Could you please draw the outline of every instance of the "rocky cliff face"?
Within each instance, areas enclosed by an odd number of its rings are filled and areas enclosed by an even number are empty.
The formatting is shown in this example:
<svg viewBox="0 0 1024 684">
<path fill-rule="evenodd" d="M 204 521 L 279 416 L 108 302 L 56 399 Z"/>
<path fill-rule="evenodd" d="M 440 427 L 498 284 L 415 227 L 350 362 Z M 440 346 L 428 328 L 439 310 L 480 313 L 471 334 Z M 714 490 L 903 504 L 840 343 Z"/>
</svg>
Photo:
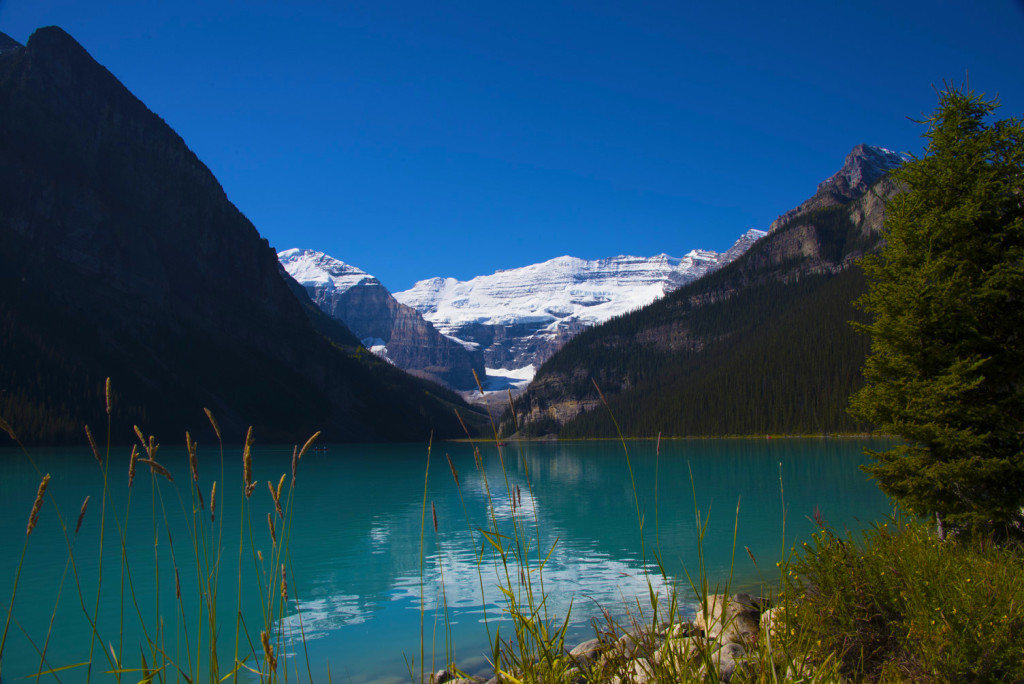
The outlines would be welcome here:
<svg viewBox="0 0 1024 684">
<path fill-rule="evenodd" d="M 860 145 L 847 158 L 842 170 L 820 185 L 816 195 L 775 223 L 771 232 L 727 266 L 672 293 L 642 309 L 592 329 L 572 340 L 540 369 L 526 393 L 516 401 L 517 418 L 534 435 L 570 429 L 570 436 L 603 435 L 608 421 L 592 382 L 597 381 L 629 434 L 645 425 L 643 434 L 725 434 L 799 428 L 825 432 L 843 424 L 846 390 L 859 376 L 864 347 L 847 323 L 855 313 L 850 303 L 859 293 L 858 273 L 849 267 L 860 257 L 878 247 L 886 202 L 901 189 L 883 170 L 897 164 L 894 156 Z M 762 403 L 770 401 L 786 407 L 772 409 L 772 424 Z M 827 366 L 808 370 L 820 358 Z"/>
<path fill-rule="evenodd" d="M 858 143 L 845 158 L 842 168 L 830 177 L 820 183 L 815 194 L 800 205 L 782 215 L 771 224 L 769 232 L 774 232 L 796 217 L 818 209 L 844 205 L 863 196 L 872 186 L 902 164 L 905 159 L 905 155 L 883 148 Z"/>
<path fill-rule="evenodd" d="M 60 28 L 36 30 L 26 46 L 0 38 L 0 412 L 28 438 L 44 441 L 80 440 L 82 421 L 96 421 L 105 376 L 112 376 L 120 416 L 158 434 L 179 435 L 183 429 L 206 424 L 201 409 L 210 407 L 234 439 L 253 423 L 263 439 L 299 439 L 320 428 L 337 439 L 426 438 L 433 426 L 457 428 L 447 408 L 428 398 L 419 383 L 381 364 L 358 360 L 339 349 L 344 331 L 325 339 L 329 326 L 314 322 L 279 274 L 276 254 L 246 218 L 227 199 L 219 183 L 173 131 Z"/>
<path fill-rule="evenodd" d="M 395 294 L 396 299 L 414 308 L 443 333 L 477 345 L 482 349 L 487 367 L 494 369 L 519 369 L 531 366 L 537 367 L 581 331 L 644 305 L 735 260 L 765 234 L 761 231 L 747 231 L 724 255 L 708 250 L 693 250 L 680 259 L 663 254 L 651 257 L 622 256 L 598 260 L 586 260 L 565 256 L 541 263 L 462 281 L 451 278 L 435 278 L 418 282 L 409 290 Z"/>
<path fill-rule="evenodd" d="M 368 349 L 405 370 L 437 381 L 459 390 L 475 389 L 474 371 L 482 379 L 485 373 L 482 354 L 477 346 L 442 335 L 415 310 L 397 301 L 376 278 L 355 267 L 322 253 L 311 250 L 290 249 L 279 253 L 278 258 L 288 273 L 304 287 L 309 296 L 324 313 L 345 323 Z"/>
</svg>

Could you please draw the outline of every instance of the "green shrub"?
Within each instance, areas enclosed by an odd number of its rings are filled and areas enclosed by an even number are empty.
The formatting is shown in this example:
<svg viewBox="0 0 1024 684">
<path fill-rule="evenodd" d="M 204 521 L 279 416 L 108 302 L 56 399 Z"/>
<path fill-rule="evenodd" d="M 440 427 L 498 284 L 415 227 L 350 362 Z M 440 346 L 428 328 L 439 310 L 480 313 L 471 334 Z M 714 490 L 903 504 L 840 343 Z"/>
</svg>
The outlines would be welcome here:
<svg viewBox="0 0 1024 684">
<path fill-rule="evenodd" d="M 790 568 L 786 591 L 801 599 L 794 604 L 791 624 L 796 627 L 785 636 L 813 646 L 812 659 L 837 658 L 843 673 L 859 681 L 957 681 L 990 682 L 1015 681 L 1024 677 L 1024 554 L 1019 547 L 999 547 L 983 540 L 939 541 L 926 527 L 916 522 L 893 520 L 866 528 L 861 545 L 848 532 L 843 538 L 827 528 L 814 535 Z"/>
</svg>

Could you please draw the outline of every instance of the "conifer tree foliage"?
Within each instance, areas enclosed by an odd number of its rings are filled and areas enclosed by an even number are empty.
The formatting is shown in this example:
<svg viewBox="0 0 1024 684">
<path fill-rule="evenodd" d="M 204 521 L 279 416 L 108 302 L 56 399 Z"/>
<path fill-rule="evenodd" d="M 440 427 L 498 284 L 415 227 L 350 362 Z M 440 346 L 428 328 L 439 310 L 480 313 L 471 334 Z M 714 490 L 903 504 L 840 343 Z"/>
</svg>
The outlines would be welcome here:
<svg viewBox="0 0 1024 684">
<path fill-rule="evenodd" d="M 867 468 L 883 490 L 910 513 L 936 516 L 939 529 L 1018 535 L 1024 533 L 1024 288 L 1024 129 L 1019 118 L 991 121 L 998 104 L 963 87 L 947 86 L 934 113 L 925 120 L 926 154 L 905 164 L 895 175 L 908 188 L 888 203 L 882 252 L 862 260 L 870 288 L 856 303 L 873 318 L 858 328 L 871 335 L 871 350 L 864 369 L 866 385 L 851 398 L 851 414 L 901 438 L 907 443 L 887 451 L 871 453 L 875 460 Z"/>
</svg>

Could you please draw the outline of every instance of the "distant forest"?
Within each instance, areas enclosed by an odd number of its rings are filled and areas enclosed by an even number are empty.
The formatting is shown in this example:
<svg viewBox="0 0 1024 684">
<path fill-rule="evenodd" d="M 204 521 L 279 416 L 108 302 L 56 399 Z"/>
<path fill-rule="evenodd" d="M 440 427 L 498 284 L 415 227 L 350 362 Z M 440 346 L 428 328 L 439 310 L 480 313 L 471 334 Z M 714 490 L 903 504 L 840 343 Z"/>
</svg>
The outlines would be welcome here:
<svg viewBox="0 0 1024 684">
<path fill-rule="evenodd" d="M 864 237 L 843 206 L 811 212 L 794 220 L 785 229 L 813 226 L 819 253 L 816 263 L 832 266 L 813 272 L 802 259 L 771 261 L 767 254 L 771 242 L 760 243 L 735 263 L 677 291 L 649 306 L 579 334 L 541 368 L 537 377 L 556 376 L 563 381 L 562 396 L 595 399 L 594 381 L 601 387 L 624 434 L 639 437 L 774 434 L 846 433 L 866 431 L 845 412 L 849 395 L 862 385 L 861 370 L 870 342 L 849 324 L 861 316 L 851 303 L 866 290 L 860 268 L 840 266 L 847 254 L 869 250 L 878 236 Z M 615 426 L 603 405 L 561 426 L 549 419 L 527 425 L 530 435 L 557 433 L 564 438 L 615 437 Z M 552 396 L 531 397 L 540 406 Z"/>
</svg>

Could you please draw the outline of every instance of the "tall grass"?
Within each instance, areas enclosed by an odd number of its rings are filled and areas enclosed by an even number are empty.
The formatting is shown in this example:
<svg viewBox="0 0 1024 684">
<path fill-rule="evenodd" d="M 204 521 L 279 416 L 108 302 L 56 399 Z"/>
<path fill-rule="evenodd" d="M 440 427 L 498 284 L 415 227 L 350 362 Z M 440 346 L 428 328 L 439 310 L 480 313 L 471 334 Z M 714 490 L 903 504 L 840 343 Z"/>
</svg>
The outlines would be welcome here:
<svg viewBox="0 0 1024 684">
<path fill-rule="evenodd" d="M 304 642 L 299 612 L 299 634 L 290 634 L 285 617 L 298 611 L 295 576 L 288 551 L 299 462 L 317 439 L 319 432 L 293 453 L 291 473 L 267 484 L 267 493 L 255 496 L 257 485 L 252 476 L 253 440 L 251 428 L 243 447 L 243 474 L 231 484 L 225 483 L 224 442 L 214 414 L 205 410 L 218 442 L 216 462 L 204 462 L 190 433 L 185 433 L 185 453 L 188 460 L 187 482 L 177 481 L 162 461 L 161 444 L 134 425 L 135 439 L 122 480 L 112 469 L 110 380 L 106 387 L 108 421 L 106 447 L 99 450 L 90 427 L 84 429 L 102 478 L 102 491 L 86 497 L 72 532 L 48 484 L 50 475 L 44 476 L 30 509 L 29 521 L 0 640 L 0 669 L 11 623 L 17 623 L 15 607 L 22 566 L 45 500 L 49 500 L 66 545 L 67 562 L 54 602 L 47 632 L 41 643 L 26 635 L 39 660 L 33 678 L 144 682 L 298 681 L 299 657 L 283 657 L 293 644 Z M 60 608 L 69 571 L 82 618 L 89 628 L 88 658 L 76 663 L 53 662 L 47 651 L 55 619 L 70 615 Z M 234 638 L 224 640 L 224 602 L 219 595 L 223 570 L 230 567 L 224 555 L 226 544 L 222 502 L 228 488 L 238 489 L 240 504 Z M 87 558 L 96 568 L 95 582 L 87 584 L 78 571 L 82 560 L 74 545 L 88 513 L 87 502 L 100 498 L 98 549 Z M 133 572 L 130 529 L 141 524 L 151 528 L 152 574 Z M 133 491 L 149 479 L 149 510 L 133 509 Z M 0 420 L 3 428 L 38 472 L 38 466 L 11 426 Z M 169 507 L 177 507 L 186 529 L 173 529 Z M 105 605 L 116 604 L 116 622 L 100 618 Z M 119 558 L 111 558 L 106 536 L 116 535 Z M 122 497 L 111 496 L 117 480 L 127 489 Z M 265 518 L 267 527 L 261 532 L 253 521 Z M 173 606 L 160 604 L 173 594 Z M 243 609 L 256 599 L 257 610 Z M 187 572 L 195 581 L 182 581 Z"/>
<path fill-rule="evenodd" d="M 512 460 L 532 503 L 534 499 L 529 464 L 518 442 L 512 450 L 502 445 L 492 420 L 493 442 L 477 440 L 466 430 L 484 489 L 487 513 L 485 525 L 473 524 L 466 515 L 466 533 L 474 536 L 481 550 L 476 559 L 481 585 L 481 603 L 487 604 L 482 577 L 494 573 L 503 604 L 500 617 L 484 620 L 491 642 L 489 662 L 498 681 L 519 683 L 588 682 L 717 681 L 731 677 L 735 662 L 723 660 L 723 642 L 719 635 L 730 630 L 740 633 L 730 597 L 732 577 L 711 578 L 702 553 L 709 516 L 697 507 L 696 485 L 691 478 L 698 552 L 692 570 L 686 570 L 683 585 L 667 573 L 660 557 L 656 517 L 653 549 L 648 545 L 649 533 L 627 441 L 619 436 L 635 507 L 640 553 L 640 567 L 646 581 L 647 596 L 630 597 L 625 606 L 603 606 L 603 620 L 593 622 L 595 644 L 581 650 L 566 641 L 572 619 L 572 602 L 561 616 L 549 610 L 549 596 L 544 589 L 544 572 L 557 544 L 542 546 L 536 506 L 522 507 L 520 484 L 513 484 L 508 472 Z M 742 646 L 742 677 L 752 681 L 781 681 L 789 671 L 823 679 L 835 671 L 833 663 L 794 669 L 794 656 L 768 639 L 758 639 L 756 619 L 770 599 L 761 596 L 751 599 L 757 613 L 749 641 Z M 496 488 L 491 487 L 480 449 L 494 447 L 500 479 Z M 451 676 L 466 676 L 452 659 L 443 664 Z M 451 473 L 460 499 L 464 497 L 458 473 L 449 459 Z M 739 503 L 733 528 L 733 560 L 737 544 Z M 787 566 L 779 562 L 780 577 L 764 591 L 780 586 Z M 511 516 L 499 524 L 498 505 L 511 511 Z M 455 654 L 454 646 L 446 646 L 446 657 Z M 517 426 L 514 410 L 510 411 L 511 424 Z M 429 678 L 421 667 L 418 680 Z M 424 522 L 427 493 L 424 484 Z"/>
</svg>

